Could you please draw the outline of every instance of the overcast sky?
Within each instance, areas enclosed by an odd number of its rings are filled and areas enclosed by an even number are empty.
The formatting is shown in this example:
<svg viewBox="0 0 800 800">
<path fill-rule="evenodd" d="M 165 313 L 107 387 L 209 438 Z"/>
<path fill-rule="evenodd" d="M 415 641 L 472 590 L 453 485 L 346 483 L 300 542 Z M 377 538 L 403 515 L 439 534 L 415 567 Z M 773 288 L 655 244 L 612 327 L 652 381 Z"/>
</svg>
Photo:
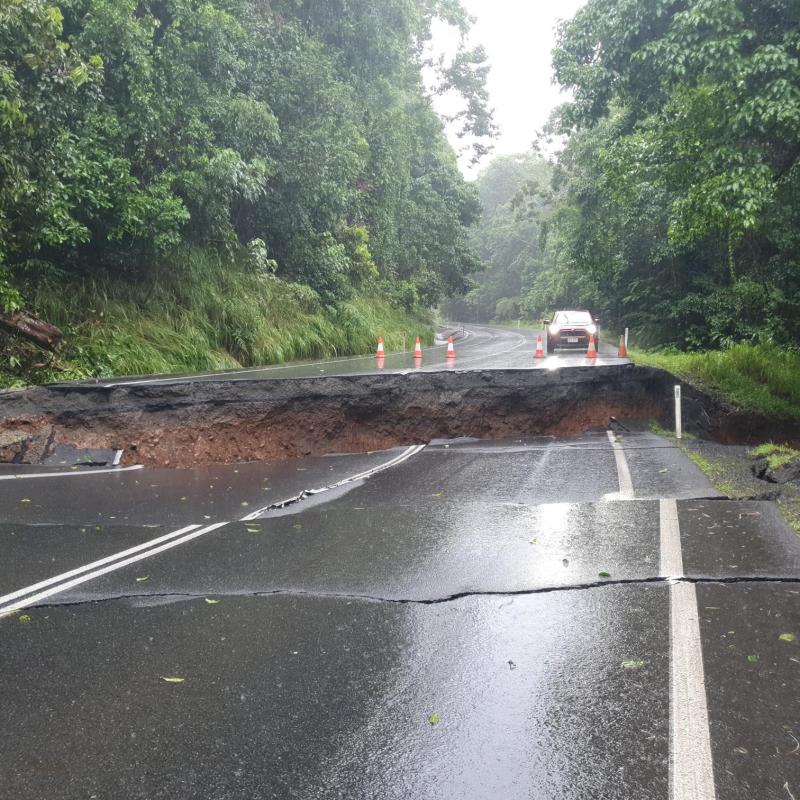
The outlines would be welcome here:
<svg viewBox="0 0 800 800">
<path fill-rule="evenodd" d="M 555 42 L 555 27 L 559 19 L 569 18 L 584 4 L 584 0 L 563 0 L 553 3 L 536 0 L 462 0 L 470 15 L 476 18 L 470 37 L 470 44 L 482 44 L 487 50 L 491 67 L 488 81 L 491 103 L 495 110 L 495 121 L 500 129 L 493 154 L 504 154 L 527 151 L 534 139 L 536 131 L 544 125 L 552 109 L 566 98 L 552 82 L 551 51 Z M 434 49 L 451 53 L 454 42 L 452 33 L 443 28 L 436 28 Z M 445 99 L 439 107 L 446 112 L 450 109 Z M 458 149 L 462 143 L 452 136 L 453 145 Z M 479 169 L 487 164 L 491 156 L 482 159 Z M 466 170 L 468 159 L 462 159 L 462 169 Z"/>
</svg>

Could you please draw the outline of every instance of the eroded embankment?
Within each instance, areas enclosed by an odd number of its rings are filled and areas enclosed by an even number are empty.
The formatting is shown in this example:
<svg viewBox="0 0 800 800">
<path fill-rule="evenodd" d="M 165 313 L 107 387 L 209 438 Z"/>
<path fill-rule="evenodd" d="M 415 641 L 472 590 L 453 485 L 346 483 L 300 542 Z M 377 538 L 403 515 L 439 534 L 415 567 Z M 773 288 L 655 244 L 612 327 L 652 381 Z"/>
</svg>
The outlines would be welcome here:
<svg viewBox="0 0 800 800">
<path fill-rule="evenodd" d="M 365 375 L 274 380 L 228 380 L 133 386 L 54 385 L 0 394 L 0 461 L 43 462 L 61 445 L 124 450 L 124 462 L 180 467 L 254 460 L 275 460 L 323 453 L 366 451 L 428 441 L 438 437 L 505 438 L 539 434 L 568 435 L 606 424 L 610 418 L 671 421 L 672 376 L 659 370 L 621 365 L 605 367 L 580 367 L 558 370 L 501 370 Z M 684 416 L 686 426 L 714 436 L 722 434 L 724 414 L 710 399 L 690 389 Z"/>
</svg>

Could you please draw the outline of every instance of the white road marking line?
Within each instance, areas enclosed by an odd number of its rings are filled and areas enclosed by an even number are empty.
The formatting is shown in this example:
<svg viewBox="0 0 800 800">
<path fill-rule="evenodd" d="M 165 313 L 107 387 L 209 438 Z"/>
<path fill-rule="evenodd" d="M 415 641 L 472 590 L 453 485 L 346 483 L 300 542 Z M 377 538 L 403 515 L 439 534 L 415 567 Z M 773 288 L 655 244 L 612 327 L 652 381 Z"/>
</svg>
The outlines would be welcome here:
<svg viewBox="0 0 800 800">
<path fill-rule="evenodd" d="M 397 465 L 423 450 L 427 446 L 422 444 L 408 447 L 405 451 L 387 462 L 365 471 L 345 478 L 335 483 L 316 489 L 304 490 L 305 495 L 312 495 L 321 493 L 373 475 Z M 243 517 L 239 521 L 250 521 L 258 518 L 271 507 L 289 503 L 297 498 L 290 498 L 283 501 L 277 501 L 254 511 Z"/>
<path fill-rule="evenodd" d="M 383 464 L 365 471 L 356 475 L 350 476 L 335 483 L 317 490 L 312 490 L 312 492 L 317 492 L 335 488 L 373 475 L 397 465 L 423 450 L 427 445 L 421 444 L 408 447 L 405 451 L 389 461 Z"/>
<path fill-rule="evenodd" d="M 46 587 L 71 578 L 111 562 L 177 537 L 196 529 L 201 526 L 194 524 L 185 527 L 106 557 L 47 579 L 0 597 L 0 606 L 8 602 Z"/>
<path fill-rule="evenodd" d="M 661 499 L 660 504 L 660 567 L 659 576 L 667 578 L 680 578 L 684 576 L 677 505 L 677 501 L 673 499 Z"/>
<path fill-rule="evenodd" d="M 87 469 L 71 471 L 62 471 L 42 473 L 19 473 L 11 475 L 0 475 L 0 480 L 18 480 L 42 478 L 72 477 L 76 476 L 93 475 L 115 473 L 142 469 L 144 465 L 131 465 L 133 466 L 107 468 L 103 469 Z"/>
<path fill-rule="evenodd" d="M 635 495 L 633 487 L 629 468 L 623 447 L 617 441 L 613 431 L 607 431 L 607 437 L 612 446 L 616 462 L 620 492 L 620 497 L 626 499 L 633 499 Z"/>
<path fill-rule="evenodd" d="M 111 572 L 145 559 L 211 532 L 230 523 L 224 521 L 210 525 L 167 542 L 156 547 L 152 547 L 142 552 L 121 561 L 116 561 L 106 566 L 84 574 L 71 580 L 56 585 L 44 591 L 25 597 L 22 601 L 9 604 L 0 608 L 0 616 L 31 606 L 48 597 L 57 594 Z"/>
<path fill-rule="evenodd" d="M 670 747 L 669 772 L 670 800 L 716 800 L 714 777 L 696 588 L 693 583 L 673 582 L 670 586 Z M 684 577 L 676 499 L 661 499 L 660 504 L 661 538 L 661 554 L 660 575 L 673 578 Z"/>
<path fill-rule="evenodd" d="M 164 535 L 53 577 L 15 591 L 0 597 L 0 616 L 22 609 L 48 597 L 169 549 L 217 529 L 229 523 L 226 521 L 207 526 L 199 530 L 196 524 Z M 320 493 L 375 474 L 403 462 L 427 446 L 423 444 L 408 447 L 403 452 L 386 462 L 368 470 L 345 478 L 337 482 L 319 489 L 307 490 L 308 494 Z M 261 509 L 245 516 L 240 521 L 255 519 L 265 509 Z M 22 598 L 22 602 L 13 602 Z"/>
</svg>

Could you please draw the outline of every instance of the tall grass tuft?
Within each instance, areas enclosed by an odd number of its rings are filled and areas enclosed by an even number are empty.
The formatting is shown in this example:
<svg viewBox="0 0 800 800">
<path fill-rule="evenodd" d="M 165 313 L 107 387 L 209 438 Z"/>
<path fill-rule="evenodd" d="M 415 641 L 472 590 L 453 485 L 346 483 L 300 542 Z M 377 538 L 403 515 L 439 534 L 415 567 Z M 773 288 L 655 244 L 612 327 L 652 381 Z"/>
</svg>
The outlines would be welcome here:
<svg viewBox="0 0 800 800">
<path fill-rule="evenodd" d="M 781 416 L 800 417 L 800 352 L 785 350 L 770 344 L 757 345 L 742 343 L 725 350 L 693 353 L 669 353 L 633 351 L 632 358 L 636 363 L 663 368 L 688 381 L 718 394 L 735 406 Z"/>
<path fill-rule="evenodd" d="M 19 384 L 21 373 L 28 382 L 54 379 L 206 371 L 280 363 L 298 359 L 370 353 L 374 350 L 378 336 L 383 336 L 389 351 L 410 344 L 416 334 L 429 343 L 433 337 L 433 317 L 425 311 L 409 313 L 391 306 L 376 293 L 360 295 L 335 307 L 323 306 L 315 292 L 303 285 L 289 283 L 258 272 L 244 263 L 232 264 L 197 251 L 189 251 L 146 283 L 131 283 L 106 277 L 65 285 L 53 279 L 39 282 L 25 294 L 34 312 L 66 331 L 65 343 L 57 372 L 50 367 L 24 372 L 0 369 L 0 385 Z"/>
</svg>

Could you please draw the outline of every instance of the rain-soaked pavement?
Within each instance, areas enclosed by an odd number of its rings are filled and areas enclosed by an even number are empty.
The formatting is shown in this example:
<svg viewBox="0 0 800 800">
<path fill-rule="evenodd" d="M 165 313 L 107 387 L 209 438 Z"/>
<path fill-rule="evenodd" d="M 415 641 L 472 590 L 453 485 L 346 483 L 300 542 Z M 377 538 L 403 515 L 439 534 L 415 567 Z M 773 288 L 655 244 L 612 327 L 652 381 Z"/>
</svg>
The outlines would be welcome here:
<svg viewBox="0 0 800 800">
<path fill-rule="evenodd" d="M 725 500 L 671 443 L 648 432 L 590 432 L 581 436 L 496 442 L 457 440 L 376 453 L 184 470 L 0 467 L 0 696 L 5 734 L 0 741 L 0 798 L 130 800 L 275 798 L 409 800 L 563 799 L 798 800 L 800 793 L 800 542 L 769 502 Z"/>
<path fill-rule="evenodd" d="M 545 330 L 513 329 L 474 325 L 467 325 L 456 328 L 448 328 L 456 333 L 454 346 L 455 358 L 447 358 L 447 342 L 439 337 L 433 346 L 423 348 L 422 358 L 416 361 L 413 356 L 413 341 L 408 341 L 405 351 L 388 353 L 378 360 L 374 355 L 321 360 L 312 360 L 282 365 L 222 371 L 184 376 L 153 376 L 118 378 L 97 383 L 108 386 L 170 383 L 185 380 L 279 379 L 331 375 L 403 372 L 412 370 L 437 371 L 448 369 L 510 369 L 533 368 L 558 369 L 573 366 L 584 366 L 628 363 L 627 359 L 619 358 L 616 343 L 600 342 L 597 358 L 587 359 L 583 350 L 562 348 L 539 359 L 535 358 L 537 336 L 541 335 L 546 342 Z"/>
<path fill-rule="evenodd" d="M 666 798 L 671 797 L 788 798 L 800 791 L 799 635 L 800 544 L 768 502 L 725 502 L 671 444 L 649 433 L 627 433 L 616 443 L 629 461 L 633 493 L 623 497 L 614 450 L 605 431 L 573 438 L 496 442 L 440 442 L 418 449 L 181 471 L 149 470 L 79 474 L 69 470 L 23 471 L 20 478 L 0 481 L 3 516 L 0 609 L 19 609 L 1 621 L 0 690 L 6 733 L 0 745 L 0 785 L 8 798 Z M 712 784 L 682 795 L 669 763 L 683 748 L 670 724 L 687 710 L 675 707 L 671 590 L 683 575 L 695 580 Z M 659 486 L 676 504 L 683 574 L 665 575 L 664 501 Z M 337 483 L 392 462 L 393 466 L 335 487 Z M 303 489 L 334 487 L 306 497 Z"/>
</svg>

